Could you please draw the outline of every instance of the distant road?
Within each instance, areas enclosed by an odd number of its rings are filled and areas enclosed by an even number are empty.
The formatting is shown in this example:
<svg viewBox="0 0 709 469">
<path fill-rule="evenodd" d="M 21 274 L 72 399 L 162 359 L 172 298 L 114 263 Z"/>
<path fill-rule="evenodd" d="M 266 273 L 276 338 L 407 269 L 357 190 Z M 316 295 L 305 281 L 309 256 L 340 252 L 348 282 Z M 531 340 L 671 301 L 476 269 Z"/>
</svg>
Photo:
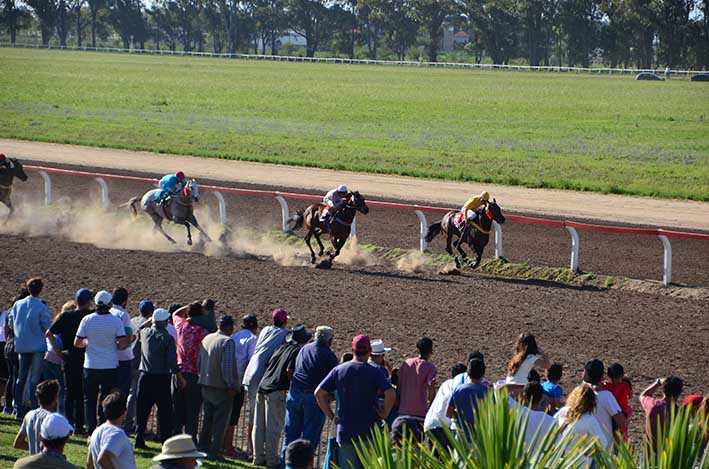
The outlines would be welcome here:
<svg viewBox="0 0 709 469">
<path fill-rule="evenodd" d="M 669 228 L 709 231 L 709 203 L 581 192 L 526 188 L 518 187 L 348 172 L 299 167 L 133 151 L 0 139 L 0 152 L 23 159 L 81 166 L 109 171 L 117 169 L 160 174 L 181 170 L 191 177 L 305 190 L 321 193 L 343 183 L 373 199 L 412 201 L 454 207 L 460 206 L 470 194 L 486 190 L 508 211 L 535 215 L 594 220 L 607 223 L 624 223 Z"/>
</svg>

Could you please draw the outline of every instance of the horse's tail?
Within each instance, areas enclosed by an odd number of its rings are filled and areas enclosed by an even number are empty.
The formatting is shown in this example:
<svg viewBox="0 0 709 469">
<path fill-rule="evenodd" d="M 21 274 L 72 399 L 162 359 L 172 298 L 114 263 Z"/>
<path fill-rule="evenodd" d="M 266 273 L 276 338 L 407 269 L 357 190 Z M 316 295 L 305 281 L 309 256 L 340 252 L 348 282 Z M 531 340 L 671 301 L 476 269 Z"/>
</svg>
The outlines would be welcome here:
<svg viewBox="0 0 709 469">
<path fill-rule="evenodd" d="M 120 207 L 123 207 L 128 206 L 131 212 L 131 217 L 133 221 L 137 218 L 138 214 L 135 204 L 141 200 L 141 198 L 139 197 L 133 197 L 126 203 L 120 205 Z"/>
<path fill-rule="evenodd" d="M 298 209 L 295 214 L 293 214 L 286 222 L 288 227 L 292 222 L 294 227 L 289 231 L 295 231 L 303 227 L 304 221 L 304 209 Z"/>
<path fill-rule="evenodd" d="M 429 225 L 427 233 L 425 238 L 426 242 L 430 242 L 441 232 L 442 226 L 442 222 L 440 221 Z"/>
</svg>

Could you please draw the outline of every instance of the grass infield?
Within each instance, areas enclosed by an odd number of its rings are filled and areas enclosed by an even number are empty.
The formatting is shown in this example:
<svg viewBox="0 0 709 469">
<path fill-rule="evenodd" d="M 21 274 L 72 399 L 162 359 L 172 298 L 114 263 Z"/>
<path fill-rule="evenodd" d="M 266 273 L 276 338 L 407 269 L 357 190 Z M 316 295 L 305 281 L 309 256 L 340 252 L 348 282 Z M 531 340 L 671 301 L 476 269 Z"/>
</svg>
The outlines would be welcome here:
<svg viewBox="0 0 709 469">
<path fill-rule="evenodd" d="M 28 451 L 12 449 L 13 441 L 20 427 L 20 422 L 15 421 L 14 417 L 4 414 L 0 414 L 0 468 L 11 468 L 16 460 L 28 455 Z M 79 467 L 86 467 L 88 451 L 87 439 L 80 437 L 72 437 L 66 446 L 64 454 L 69 462 Z M 135 458 L 138 469 L 147 469 L 159 463 L 152 461 L 152 457 L 160 453 L 160 444 L 152 442 L 147 442 L 149 450 L 135 450 Z M 258 467 L 229 459 L 224 462 L 214 463 L 204 460 L 204 468 L 245 469 Z"/>
<path fill-rule="evenodd" d="M 635 82 L 631 76 L 595 76 L 560 73 L 500 72 L 441 69 L 312 64 L 14 49 L 0 49 L 0 137 L 88 145 L 446 179 L 701 200 L 709 201 L 709 85 L 676 78 L 665 82 Z"/>
</svg>

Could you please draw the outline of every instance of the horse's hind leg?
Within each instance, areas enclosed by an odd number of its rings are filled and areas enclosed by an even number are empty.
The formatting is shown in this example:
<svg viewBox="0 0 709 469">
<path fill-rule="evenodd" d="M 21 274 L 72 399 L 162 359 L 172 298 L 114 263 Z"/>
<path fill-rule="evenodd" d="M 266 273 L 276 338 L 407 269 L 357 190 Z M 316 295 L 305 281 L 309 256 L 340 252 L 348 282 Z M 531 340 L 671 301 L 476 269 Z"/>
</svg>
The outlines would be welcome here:
<svg viewBox="0 0 709 469">
<path fill-rule="evenodd" d="M 162 222 L 160 221 L 161 222 L 156 222 L 153 229 L 159 232 L 172 244 L 176 244 L 176 241 L 165 232 L 162 226 Z"/>
<path fill-rule="evenodd" d="M 318 255 L 318 256 L 322 256 L 324 252 L 325 248 L 322 242 L 318 233 L 314 233 L 315 238 L 318 244 L 320 249 Z"/>
<path fill-rule="evenodd" d="M 207 241 L 211 242 L 211 239 L 204 229 L 199 225 L 195 217 L 193 215 L 188 221 L 197 229 L 202 236 L 204 236 Z"/>
<path fill-rule="evenodd" d="M 313 233 L 312 229 L 309 229 L 305 236 L 304 235 L 304 239 L 310 251 L 311 255 L 311 263 L 314 264 L 316 263 L 316 256 L 311 244 L 310 240 Z"/>
</svg>

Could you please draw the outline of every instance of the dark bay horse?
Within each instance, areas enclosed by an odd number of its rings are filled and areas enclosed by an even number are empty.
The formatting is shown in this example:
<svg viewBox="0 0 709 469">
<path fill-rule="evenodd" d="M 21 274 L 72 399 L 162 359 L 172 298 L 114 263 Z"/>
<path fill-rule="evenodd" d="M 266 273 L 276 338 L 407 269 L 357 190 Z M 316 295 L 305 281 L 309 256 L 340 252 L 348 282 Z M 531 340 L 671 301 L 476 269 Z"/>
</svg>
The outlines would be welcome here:
<svg viewBox="0 0 709 469">
<path fill-rule="evenodd" d="M 335 252 L 327 252 L 330 264 L 339 254 L 350 234 L 352 224 L 358 211 L 366 215 L 369 210 L 364 197 L 357 191 L 348 193 L 346 205 L 339 211 L 333 214 L 330 223 L 329 235 Z M 320 218 L 325 204 L 312 204 L 304 210 L 299 210 L 290 218 L 289 222 L 293 222 L 293 231 L 304 226 L 306 231 L 304 239 L 311 253 L 311 263 L 316 264 L 316 255 L 311 245 L 310 239 L 314 236 L 320 248 L 318 256 L 323 256 L 325 248 L 319 236 L 328 231 L 322 224 Z"/>
<path fill-rule="evenodd" d="M 429 225 L 425 241 L 430 242 L 442 231 L 446 234 L 446 252 L 453 256 L 457 267 L 460 268 L 461 262 L 458 256 L 454 254 L 452 250 L 453 238 L 456 237 L 455 245 L 463 260 L 468 266 L 475 268 L 479 265 L 485 248 L 489 241 L 489 234 L 492 227 L 493 220 L 500 224 L 504 224 L 505 218 L 501 209 L 494 199 L 485 210 L 481 209 L 475 210 L 478 214 L 474 224 L 468 228 L 462 237 L 461 233 L 454 220 L 460 211 L 454 210 L 447 213 L 441 221 Z M 462 243 L 466 243 L 476 252 L 476 259 L 474 263 L 469 260 L 467 254 L 462 248 Z"/>
<path fill-rule="evenodd" d="M 22 182 L 27 181 L 28 177 L 23 168 L 22 164 L 16 158 L 9 158 L 5 160 L 5 164 L 0 166 L 0 201 L 9 208 L 9 215 L 13 215 L 14 209 L 11 199 L 12 185 L 14 178 L 19 178 Z"/>
<path fill-rule="evenodd" d="M 207 234 L 198 223 L 194 215 L 194 202 L 198 202 L 200 197 L 199 192 L 199 187 L 196 181 L 192 178 L 183 190 L 172 196 L 168 200 L 165 204 L 158 204 L 156 201 L 156 196 L 162 189 L 154 189 L 146 193 L 142 198 L 136 197 L 132 198 L 128 203 L 123 205 L 128 205 L 134 218 L 137 216 L 137 210 L 135 204 L 140 201 L 142 210 L 151 217 L 154 223 L 154 229 L 158 231 L 165 236 L 167 240 L 174 244 L 177 242 L 166 233 L 162 227 L 162 223 L 165 219 L 179 225 L 185 226 L 187 230 L 188 240 L 187 244 L 192 246 L 191 226 L 194 226 L 207 241 L 212 241 Z"/>
</svg>

